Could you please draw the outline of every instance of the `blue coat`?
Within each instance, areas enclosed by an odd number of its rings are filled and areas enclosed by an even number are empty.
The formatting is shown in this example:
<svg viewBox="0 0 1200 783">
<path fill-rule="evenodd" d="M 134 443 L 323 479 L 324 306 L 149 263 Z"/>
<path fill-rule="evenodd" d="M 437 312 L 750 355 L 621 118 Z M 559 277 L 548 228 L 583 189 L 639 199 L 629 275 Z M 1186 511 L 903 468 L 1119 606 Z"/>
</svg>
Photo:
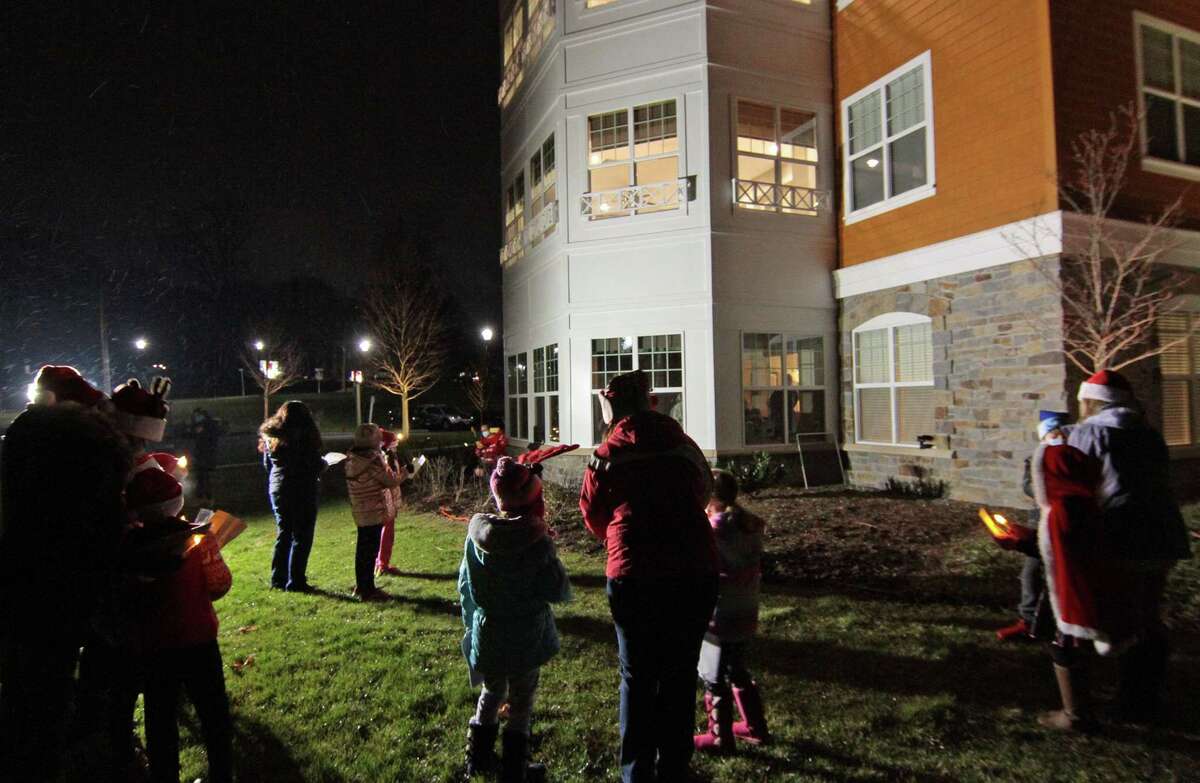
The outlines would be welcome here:
<svg viewBox="0 0 1200 783">
<path fill-rule="evenodd" d="M 308 454 L 296 451 L 284 444 L 280 444 L 273 450 L 268 449 L 263 451 L 263 463 L 269 474 L 269 494 L 272 506 L 277 512 L 283 507 L 293 507 L 297 505 L 316 505 L 319 495 L 319 485 L 320 475 L 326 466 L 320 454 L 316 452 Z"/>
<path fill-rule="evenodd" d="M 560 642 L 550 603 L 569 601 L 571 593 L 566 571 L 547 532 L 545 523 L 541 519 L 478 514 L 470 521 L 458 583 L 466 635 L 463 645 L 469 665 L 478 674 L 494 676 L 516 676 L 543 665 L 559 652 Z"/>
</svg>

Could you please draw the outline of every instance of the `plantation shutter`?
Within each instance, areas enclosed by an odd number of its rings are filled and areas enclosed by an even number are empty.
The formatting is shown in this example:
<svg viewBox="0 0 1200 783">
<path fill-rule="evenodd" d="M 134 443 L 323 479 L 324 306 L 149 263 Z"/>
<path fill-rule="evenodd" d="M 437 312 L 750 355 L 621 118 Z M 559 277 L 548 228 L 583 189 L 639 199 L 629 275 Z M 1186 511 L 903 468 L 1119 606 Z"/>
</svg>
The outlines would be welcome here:
<svg viewBox="0 0 1200 783">
<path fill-rule="evenodd" d="M 931 323 L 914 324 L 895 328 L 895 351 L 896 363 L 895 382 L 927 382 L 932 380 L 932 342 Z"/>
<path fill-rule="evenodd" d="M 867 388 L 858 390 L 859 398 L 859 437 L 862 441 L 880 443 L 892 443 L 891 412 L 891 390 L 887 388 Z"/>
<path fill-rule="evenodd" d="M 1192 384 L 1187 379 L 1164 379 L 1162 389 L 1163 402 L 1162 406 L 1163 434 L 1166 444 L 1174 446 L 1190 444 L 1192 439 L 1192 427 L 1190 401 Z"/>
<path fill-rule="evenodd" d="M 1165 375 L 1187 375 L 1191 370 L 1191 363 L 1189 355 L 1189 342 L 1193 342 L 1191 354 L 1200 352 L 1200 341 L 1185 339 L 1189 326 L 1189 318 L 1187 314 L 1176 314 L 1164 315 L 1158 319 L 1157 326 L 1159 345 L 1170 345 L 1182 340 L 1165 351 L 1160 358 L 1161 371 Z"/>
<path fill-rule="evenodd" d="M 905 445 L 916 444 L 919 435 L 932 435 L 934 431 L 933 402 L 933 387 L 903 387 L 897 389 L 897 443 Z"/>
</svg>

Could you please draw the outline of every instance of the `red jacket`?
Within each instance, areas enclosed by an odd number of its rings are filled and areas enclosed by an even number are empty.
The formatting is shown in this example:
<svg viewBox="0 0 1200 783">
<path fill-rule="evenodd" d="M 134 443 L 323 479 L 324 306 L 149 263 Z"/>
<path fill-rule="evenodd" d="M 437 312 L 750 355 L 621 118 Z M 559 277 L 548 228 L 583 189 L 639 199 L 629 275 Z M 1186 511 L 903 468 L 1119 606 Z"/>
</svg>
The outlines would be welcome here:
<svg viewBox="0 0 1200 783">
<path fill-rule="evenodd" d="M 605 442 L 596 449 L 584 477 L 580 505 L 588 531 L 606 543 L 608 557 L 606 572 L 609 578 L 636 577 L 650 580 L 717 574 L 717 559 L 713 533 L 705 513 L 711 486 L 711 471 L 702 453 L 674 419 L 650 410 L 621 419 Z"/>
<path fill-rule="evenodd" d="M 168 649 L 178 649 L 213 641 L 217 638 L 218 620 L 212 602 L 227 593 L 232 583 L 231 574 L 221 555 L 219 547 L 210 535 L 204 535 L 186 555 L 178 570 L 141 588 L 138 597 L 137 628 L 139 647 L 146 654 Z"/>
<path fill-rule="evenodd" d="M 475 451 L 478 458 L 485 461 L 494 462 L 507 453 L 508 444 L 508 440 L 505 434 L 501 431 L 494 432 L 482 438 L 477 443 Z"/>
</svg>

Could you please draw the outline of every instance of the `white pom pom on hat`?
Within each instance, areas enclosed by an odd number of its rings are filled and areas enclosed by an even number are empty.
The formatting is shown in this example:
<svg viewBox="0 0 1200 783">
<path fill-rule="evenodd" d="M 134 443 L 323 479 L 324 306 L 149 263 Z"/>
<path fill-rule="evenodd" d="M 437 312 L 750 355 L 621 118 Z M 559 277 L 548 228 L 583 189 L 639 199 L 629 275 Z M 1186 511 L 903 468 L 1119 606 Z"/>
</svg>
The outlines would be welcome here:
<svg viewBox="0 0 1200 783">
<path fill-rule="evenodd" d="M 1115 371 L 1103 370 L 1094 374 L 1080 385 L 1077 397 L 1079 401 L 1094 400 L 1109 403 L 1121 403 L 1133 401 L 1134 396 L 1132 387 L 1126 378 Z"/>
</svg>

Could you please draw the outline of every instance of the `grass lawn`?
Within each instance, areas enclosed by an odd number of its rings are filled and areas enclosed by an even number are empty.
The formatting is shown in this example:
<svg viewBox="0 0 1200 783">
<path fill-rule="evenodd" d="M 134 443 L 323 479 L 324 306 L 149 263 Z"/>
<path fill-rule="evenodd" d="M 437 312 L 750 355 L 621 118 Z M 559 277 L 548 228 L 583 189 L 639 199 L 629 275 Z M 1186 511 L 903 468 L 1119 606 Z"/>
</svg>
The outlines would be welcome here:
<svg viewBox="0 0 1200 783">
<path fill-rule="evenodd" d="M 1194 628 L 1180 633 L 1174 663 L 1169 727 L 1150 731 L 1111 725 L 1100 738 L 1062 738 L 1037 729 L 1034 714 L 1055 704 L 1048 653 L 1037 646 L 999 646 L 991 632 L 1010 618 L 1019 565 L 1013 557 L 999 552 L 971 525 L 970 534 L 947 544 L 962 584 L 962 595 L 928 600 L 914 591 L 769 586 L 765 589 L 761 635 L 753 667 L 763 683 L 776 744 L 725 760 L 699 759 L 694 767 L 712 783 L 820 781 L 1200 781 L 1200 716 L 1195 715 L 1198 646 Z M 468 685 L 458 646 L 462 634 L 455 582 L 464 531 L 462 525 L 428 515 L 403 516 L 397 523 L 395 562 L 407 576 L 380 580 L 395 600 L 366 606 L 345 597 L 352 582 L 353 524 L 346 505 L 330 503 L 322 511 L 309 576 L 327 594 L 295 595 L 266 590 L 274 528 L 269 516 L 250 519 L 250 529 L 225 552 L 236 579 L 231 593 L 219 603 L 222 645 L 236 726 L 240 781 L 451 781 L 460 777 L 466 723 L 477 695 Z M 558 610 L 564 650 L 543 672 L 534 728 L 537 756 L 549 765 L 552 780 L 615 780 L 617 678 L 614 641 L 603 592 L 603 560 L 590 548 L 575 547 L 564 555 L 575 586 L 576 600 Z M 184 769 L 187 781 L 204 774 L 203 757 L 194 727 L 185 734 Z M 1178 574 L 1176 588 L 1195 598 L 1198 570 L 1190 563 Z M 980 597 L 977 585 L 1002 573 L 1012 592 Z M 1096 680 L 1111 683 L 1112 666 L 1103 665 Z M 236 672 L 229 666 L 251 656 L 254 662 Z"/>
</svg>

